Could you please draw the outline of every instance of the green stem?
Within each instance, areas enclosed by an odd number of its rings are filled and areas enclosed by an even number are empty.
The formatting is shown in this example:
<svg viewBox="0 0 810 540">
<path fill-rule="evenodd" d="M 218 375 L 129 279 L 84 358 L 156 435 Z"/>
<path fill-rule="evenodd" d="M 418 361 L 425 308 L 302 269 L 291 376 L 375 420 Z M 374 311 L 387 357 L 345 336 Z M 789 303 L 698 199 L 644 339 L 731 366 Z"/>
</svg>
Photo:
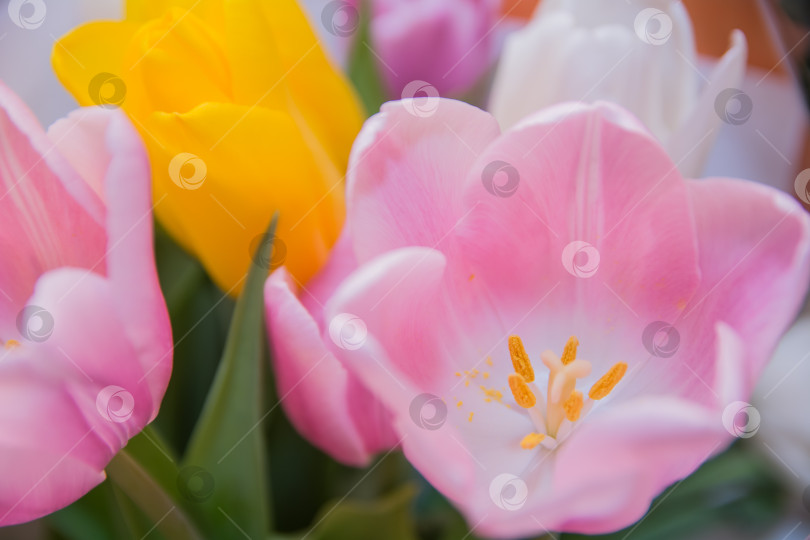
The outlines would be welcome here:
<svg viewBox="0 0 810 540">
<path fill-rule="evenodd" d="M 121 450 L 106 468 L 107 476 L 114 485 L 124 492 L 165 537 L 178 540 L 204 540 L 202 536 L 187 515 L 141 466 L 126 450 Z"/>
</svg>

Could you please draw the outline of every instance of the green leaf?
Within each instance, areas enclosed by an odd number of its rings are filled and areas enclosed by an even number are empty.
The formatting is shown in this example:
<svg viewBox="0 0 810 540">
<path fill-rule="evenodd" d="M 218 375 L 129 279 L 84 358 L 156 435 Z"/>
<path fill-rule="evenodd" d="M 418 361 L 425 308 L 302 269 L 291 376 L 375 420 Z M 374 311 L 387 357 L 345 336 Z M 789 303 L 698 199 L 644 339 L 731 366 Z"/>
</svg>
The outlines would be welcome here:
<svg viewBox="0 0 810 540">
<path fill-rule="evenodd" d="M 236 306 L 222 360 L 202 413 L 193 433 L 181 471 L 180 485 L 189 499 L 196 504 L 211 538 L 266 538 L 270 529 L 266 452 L 263 433 L 259 426 L 265 416 L 263 373 L 267 362 L 263 292 L 278 214 L 271 221 L 268 231 L 254 258 L 256 264 L 251 265 L 244 288 Z"/>
<path fill-rule="evenodd" d="M 121 509 L 131 528 L 138 537 L 142 537 L 157 529 L 165 538 L 173 540 L 201 540 L 203 537 L 186 513 L 178 504 L 178 500 L 170 495 L 152 475 L 143 467 L 124 449 L 118 453 L 108 465 L 106 471 L 111 483 L 121 491 L 118 497 L 125 497 L 133 503 L 135 508 L 130 507 L 122 500 Z M 135 510 L 139 510 L 144 515 L 140 516 Z M 170 478 L 176 478 L 177 474 L 171 474 Z"/>
<path fill-rule="evenodd" d="M 415 530 L 411 510 L 412 503 L 417 489 L 412 485 L 406 485 L 390 495 L 373 501 L 356 502 L 339 500 L 333 504 L 327 504 L 311 530 L 299 538 L 310 540 L 377 540 L 381 538 L 388 540 L 416 540 L 418 537 Z"/>
<path fill-rule="evenodd" d="M 113 489 L 109 481 L 105 481 L 73 504 L 43 518 L 49 529 L 57 532 L 60 538 L 67 540 L 84 540 L 88 538 L 116 538 L 127 539 L 129 534 L 123 523 L 123 518 L 114 497 Z"/>
<path fill-rule="evenodd" d="M 233 311 L 233 300 L 212 282 L 199 262 L 179 246 L 157 222 L 155 232 L 155 249 L 158 274 L 169 312 L 174 340 L 172 377 L 161 404 L 160 414 L 154 423 L 167 437 L 172 448 L 181 455 L 187 445 L 193 428 L 203 408 L 208 390 L 211 386 L 224 348 Z"/>
<path fill-rule="evenodd" d="M 348 62 L 348 74 L 369 116 L 377 113 L 382 105 L 386 100 L 385 94 L 378 69 L 377 60 L 373 52 L 370 28 L 370 4 L 369 0 L 365 0 L 360 4 L 361 14 L 360 23 Z"/>
</svg>

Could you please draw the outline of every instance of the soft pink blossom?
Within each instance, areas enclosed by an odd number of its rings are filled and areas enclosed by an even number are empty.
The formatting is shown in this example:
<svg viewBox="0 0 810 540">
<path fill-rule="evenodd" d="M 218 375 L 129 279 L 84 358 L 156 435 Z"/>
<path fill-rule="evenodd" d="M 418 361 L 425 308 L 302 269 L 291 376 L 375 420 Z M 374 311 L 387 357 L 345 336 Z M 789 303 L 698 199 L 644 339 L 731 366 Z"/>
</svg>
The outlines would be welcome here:
<svg viewBox="0 0 810 540">
<path fill-rule="evenodd" d="M 344 235 L 335 247 L 327 266 L 302 290 L 283 266 L 267 279 L 265 290 L 268 331 L 274 366 L 274 372 L 282 407 L 293 424 L 309 441 L 341 462 L 351 465 L 365 465 L 376 452 L 392 448 L 396 443 L 390 415 L 383 405 L 336 358 L 334 351 L 338 343 L 352 347 L 354 330 L 361 339 L 362 328 L 354 328 L 351 321 L 336 320 L 331 326 L 335 341 L 330 335 L 329 321 L 324 321 L 324 306 L 341 280 L 357 267 L 348 237 Z"/>
<path fill-rule="evenodd" d="M 369 3 L 372 7 L 371 39 L 379 60 L 378 67 L 390 95 L 399 98 L 412 81 L 424 81 L 435 87 L 441 95 L 457 95 L 469 89 L 492 66 L 498 34 L 499 0 L 375 0 Z"/>
<path fill-rule="evenodd" d="M 153 256 L 150 169 L 140 138 L 121 112 L 93 108 L 81 109 L 54 124 L 46 134 L 22 101 L 0 83 L 0 250 L 3 260 L 0 272 L 0 525 L 8 525 L 35 519 L 70 504 L 105 479 L 104 469 L 115 454 L 156 415 L 170 376 L 172 342 L 167 310 L 158 283 Z"/>
<path fill-rule="evenodd" d="M 639 519 L 662 489 L 687 475 L 730 442 L 739 419 L 728 419 L 728 407 L 746 399 L 781 334 L 795 315 L 808 283 L 810 219 L 794 200 L 768 187 L 733 179 L 684 180 L 658 142 L 632 115 L 612 104 L 565 104 L 537 113 L 503 134 L 492 116 L 462 102 L 441 100 L 433 116 L 418 117 L 408 101 L 390 103 L 366 124 L 355 145 L 350 164 L 347 225 L 331 266 L 322 272 L 313 299 L 302 289 L 303 308 L 282 270 L 271 276 L 266 288 L 277 367 L 289 373 L 280 390 L 294 422 L 326 451 L 343 452 L 349 438 L 359 447 L 363 438 L 343 433 L 343 427 L 385 403 L 406 456 L 428 481 L 458 506 L 478 536 L 521 537 L 547 530 L 598 533 L 619 529 Z M 521 337 L 537 380 L 524 385 L 536 398 L 536 406 L 524 410 L 511 393 L 509 336 Z M 348 316 L 366 332 L 339 347 L 330 326 Z M 577 360 L 564 365 L 559 358 L 570 336 L 578 337 Z M 588 390 L 613 368 L 615 376 L 601 396 Z M 580 417 L 573 422 L 562 404 L 569 399 Z M 573 389 L 583 392 L 581 409 Z"/>
</svg>

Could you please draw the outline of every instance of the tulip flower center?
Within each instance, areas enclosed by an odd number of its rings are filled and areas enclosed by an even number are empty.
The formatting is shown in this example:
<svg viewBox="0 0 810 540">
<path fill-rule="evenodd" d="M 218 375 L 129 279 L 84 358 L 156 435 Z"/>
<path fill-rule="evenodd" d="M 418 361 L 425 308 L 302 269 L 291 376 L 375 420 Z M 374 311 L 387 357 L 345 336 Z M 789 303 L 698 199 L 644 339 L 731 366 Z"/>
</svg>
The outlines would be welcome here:
<svg viewBox="0 0 810 540">
<path fill-rule="evenodd" d="M 574 335 L 569 338 L 560 357 L 548 350 L 541 354 L 541 360 L 550 372 L 547 386 L 545 403 L 541 402 L 543 395 L 535 383 L 534 370 L 520 338 L 514 335 L 508 338 L 509 350 L 515 372 L 509 375 L 508 380 L 510 389 L 517 404 L 527 410 L 536 430 L 526 435 L 521 442 L 521 448 L 532 449 L 540 445 L 550 448 L 556 447 L 558 435 L 565 419 L 574 424 L 590 410 L 594 402 L 608 396 L 626 373 L 627 363 L 618 362 L 591 387 L 586 400 L 583 394 L 575 388 L 577 381 L 591 374 L 591 363 L 576 357 L 579 342 Z"/>
</svg>

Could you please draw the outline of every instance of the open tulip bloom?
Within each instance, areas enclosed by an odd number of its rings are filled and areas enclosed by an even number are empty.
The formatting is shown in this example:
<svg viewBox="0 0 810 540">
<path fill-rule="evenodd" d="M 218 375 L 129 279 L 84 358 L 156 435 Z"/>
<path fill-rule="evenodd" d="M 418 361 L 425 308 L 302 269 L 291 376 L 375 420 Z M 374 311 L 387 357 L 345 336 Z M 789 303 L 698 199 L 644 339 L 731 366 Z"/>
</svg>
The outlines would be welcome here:
<svg viewBox="0 0 810 540">
<path fill-rule="evenodd" d="M 413 115 L 413 102 L 388 102 L 364 127 L 353 148 L 347 185 L 348 221 L 328 264 L 305 289 L 298 290 L 282 267 L 266 283 L 268 322 L 283 403 L 296 426 L 320 447 L 345 462 L 361 462 L 376 450 L 400 444 L 411 463 L 463 512 L 476 535 L 519 538 L 547 530 L 600 533 L 625 527 L 644 515 L 654 497 L 731 443 L 736 426 L 727 409 L 746 399 L 781 335 L 795 315 L 808 283 L 810 219 L 796 201 L 768 187 L 734 179 L 684 180 L 658 141 L 631 114 L 613 104 L 563 104 L 532 115 L 502 134 L 493 116 L 458 101 L 439 100 L 433 115 Z"/>
<path fill-rule="evenodd" d="M 46 134 L 24 104 L 0 83 L 0 249 L 4 263 L 0 272 L 0 511 L 0 526 L 23 522 L 48 514 L 78 499 L 105 479 L 104 469 L 116 453 L 156 415 L 168 382 L 172 363 L 172 340 L 167 310 L 158 284 L 153 255 L 150 172 L 143 144 L 123 113 L 99 108 L 82 109 L 55 123 Z"/>
</svg>

